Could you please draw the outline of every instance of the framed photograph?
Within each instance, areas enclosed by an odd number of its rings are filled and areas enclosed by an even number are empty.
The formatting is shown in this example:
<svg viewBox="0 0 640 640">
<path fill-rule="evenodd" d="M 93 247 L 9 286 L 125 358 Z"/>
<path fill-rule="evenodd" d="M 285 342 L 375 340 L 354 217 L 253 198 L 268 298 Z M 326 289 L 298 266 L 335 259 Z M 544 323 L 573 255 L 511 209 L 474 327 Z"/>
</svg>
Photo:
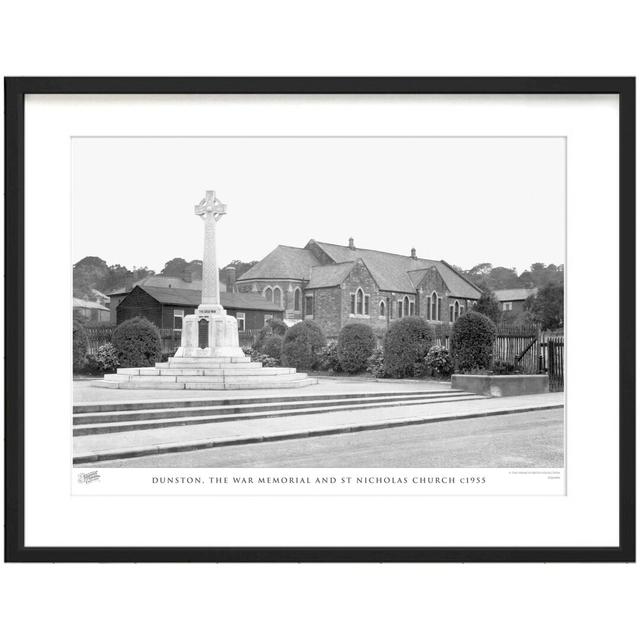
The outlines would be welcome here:
<svg viewBox="0 0 640 640">
<path fill-rule="evenodd" d="M 290 78 L 5 78 L 6 362 L 6 560 L 15 562 L 633 562 L 635 558 L 635 82 L 634 78 Z"/>
</svg>

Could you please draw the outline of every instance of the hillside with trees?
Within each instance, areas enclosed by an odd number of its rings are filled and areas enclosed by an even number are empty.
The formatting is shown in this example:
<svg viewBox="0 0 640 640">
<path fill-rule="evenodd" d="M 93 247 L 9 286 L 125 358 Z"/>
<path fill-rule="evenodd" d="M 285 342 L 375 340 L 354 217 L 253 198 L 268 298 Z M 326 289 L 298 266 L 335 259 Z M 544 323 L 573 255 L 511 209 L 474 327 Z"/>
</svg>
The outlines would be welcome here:
<svg viewBox="0 0 640 640">
<path fill-rule="evenodd" d="M 73 293 L 74 297 L 85 299 L 94 299 L 93 290 L 97 290 L 106 294 L 117 289 L 130 288 L 136 282 L 152 275 L 156 275 L 154 271 L 145 266 L 128 268 L 119 264 L 109 265 L 101 258 L 94 256 L 87 256 L 76 263 L 73 267 Z M 177 257 L 167 261 L 159 274 L 176 277 L 181 277 L 186 273 L 190 273 L 192 278 L 196 280 L 202 278 L 202 260 L 187 260 Z M 220 275 L 226 266 L 235 266 L 237 278 L 258 262 L 256 261 L 245 262 L 235 259 L 220 270 Z"/>
</svg>

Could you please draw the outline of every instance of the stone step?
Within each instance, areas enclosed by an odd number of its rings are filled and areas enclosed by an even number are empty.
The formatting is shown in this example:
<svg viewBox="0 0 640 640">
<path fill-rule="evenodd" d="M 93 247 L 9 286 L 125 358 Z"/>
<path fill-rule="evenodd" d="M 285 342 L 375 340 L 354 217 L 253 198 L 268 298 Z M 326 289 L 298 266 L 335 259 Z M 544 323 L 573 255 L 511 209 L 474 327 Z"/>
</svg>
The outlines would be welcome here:
<svg viewBox="0 0 640 640">
<path fill-rule="evenodd" d="M 412 401 L 416 404 L 434 399 L 464 397 L 475 394 L 465 392 L 444 390 L 440 393 L 432 393 L 419 397 L 411 395 L 392 394 L 386 396 L 346 398 L 328 398 L 280 401 L 276 404 L 268 402 L 245 403 L 188 407 L 138 408 L 121 410 L 90 412 L 75 414 L 73 418 L 74 425 L 96 424 L 110 422 L 144 420 L 186 417 L 212 416 L 249 413 L 257 411 L 280 410 L 287 408 L 319 408 L 332 407 L 340 409 L 353 407 L 360 408 L 373 404 L 389 406 L 395 406 L 400 403 Z"/>
<path fill-rule="evenodd" d="M 183 417 L 117 422 L 110 422 L 88 425 L 81 425 L 74 427 L 73 432 L 74 437 L 130 431 L 139 431 L 149 429 L 157 429 L 233 421 L 315 414 L 350 410 L 380 408 L 392 406 L 405 406 L 460 402 L 471 400 L 487 399 L 485 397 L 472 394 L 460 396 L 447 395 L 429 400 L 415 400 L 393 403 L 374 403 L 363 406 L 317 407 L 289 408 L 258 410 L 240 414 L 233 414 Z"/>
<path fill-rule="evenodd" d="M 111 412 L 172 408 L 207 407 L 253 404 L 278 404 L 297 401 L 340 400 L 351 400 L 381 398 L 393 396 L 400 398 L 421 397 L 444 393 L 465 393 L 451 390 L 444 386 L 441 390 L 428 389 L 417 391 L 410 391 L 404 390 L 397 392 L 386 391 L 372 392 L 363 392 L 315 393 L 304 395 L 256 395 L 236 397 L 220 397 L 159 400 L 144 400 L 120 402 L 111 401 L 78 403 L 73 406 L 73 414 Z"/>
<path fill-rule="evenodd" d="M 116 374 L 107 374 L 110 375 L 126 375 L 132 377 L 158 377 L 175 380 L 177 377 L 183 379 L 197 377 L 218 378 L 244 376 L 276 376 L 297 373 L 295 368 L 274 367 L 270 368 L 249 368 L 233 369 L 225 367 L 224 368 L 208 369 L 181 369 L 173 368 L 149 371 L 147 368 L 118 368 Z M 156 371 L 155 375 L 150 371 Z"/>
<path fill-rule="evenodd" d="M 251 361 L 249 356 L 217 356 L 215 357 L 169 357 L 167 364 L 178 363 L 179 367 L 184 364 L 189 365 L 227 363 L 242 363 Z"/>
<path fill-rule="evenodd" d="M 112 378 L 95 381 L 93 385 L 101 388 L 124 389 L 200 390 L 250 390 L 298 388 L 318 384 L 317 379 L 308 377 L 304 374 L 288 374 L 282 376 L 262 378 L 257 376 L 252 379 L 247 377 L 241 381 L 239 377 L 232 380 L 195 382 L 177 382 L 165 381 L 159 377 L 149 376 L 122 376 L 126 379 Z M 116 377 L 116 374 L 109 374 Z"/>
<path fill-rule="evenodd" d="M 157 363 L 155 368 L 149 368 L 156 371 L 162 371 L 178 369 L 194 369 L 203 370 L 234 369 L 244 370 L 249 369 L 258 369 L 262 368 L 262 364 L 259 362 L 231 362 L 211 363 L 205 362 L 189 363 L 179 362 L 175 362 Z"/>
</svg>

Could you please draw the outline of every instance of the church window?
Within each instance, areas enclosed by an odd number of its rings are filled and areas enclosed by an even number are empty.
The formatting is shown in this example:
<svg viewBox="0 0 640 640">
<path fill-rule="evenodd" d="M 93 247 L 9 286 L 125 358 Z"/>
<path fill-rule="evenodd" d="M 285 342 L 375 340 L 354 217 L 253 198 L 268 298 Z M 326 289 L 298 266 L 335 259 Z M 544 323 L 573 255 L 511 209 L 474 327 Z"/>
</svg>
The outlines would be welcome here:
<svg viewBox="0 0 640 640">
<path fill-rule="evenodd" d="M 363 315 L 364 305 L 364 294 L 362 289 L 358 289 L 356 293 L 356 315 Z"/>
<path fill-rule="evenodd" d="M 385 301 L 380 301 L 379 306 L 379 316 L 382 317 L 386 317 L 386 306 Z"/>
<path fill-rule="evenodd" d="M 273 291 L 273 303 L 279 306 L 282 304 L 282 292 L 280 288 L 281 287 L 275 287 Z"/>
<path fill-rule="evenodd" d="M 274 301 L 273 300 L 273 291 L 270 286 L 264 289 L 264 296 L 268 302 Z"/>
<path fill-rule="evenodd" d="M 296 311 L 300 311 L 301 309 L 301 290 L 298 288 L 296 288 L 294 294 L 294 310 Z"/>
</svg>

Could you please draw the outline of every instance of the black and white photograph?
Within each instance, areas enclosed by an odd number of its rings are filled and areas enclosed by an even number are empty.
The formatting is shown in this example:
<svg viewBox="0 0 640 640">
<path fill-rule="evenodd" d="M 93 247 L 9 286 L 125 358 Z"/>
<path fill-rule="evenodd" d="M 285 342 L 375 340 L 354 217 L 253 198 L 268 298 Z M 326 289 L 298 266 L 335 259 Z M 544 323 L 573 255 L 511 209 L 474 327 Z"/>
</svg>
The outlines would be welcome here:
<svg viewBox="0 0 640 640">
<path fill-rule="evenodd" d="M 409 472 L 404 482 L 451 483 L 447 470 L 473 470 L 470 482 L 484 483 L 480 469 L 541 470 L 551 480 L 547 492 L 565 493 L 565 354 L 566 138 L 561 136 L 448 136 L 76 137 L 71 140 L 73 324 L 73 459 L 75 488 L 86 489 L 104 468 L 209 469 L 278 469 L 284 483 L 291 473 L 311 469 L 375 470 L 379 482 L 399 482 L 398 470 Z M 157 484 L 176 482 L 176 474 L 165 471 L 152 479 Z"/>
</svg>

